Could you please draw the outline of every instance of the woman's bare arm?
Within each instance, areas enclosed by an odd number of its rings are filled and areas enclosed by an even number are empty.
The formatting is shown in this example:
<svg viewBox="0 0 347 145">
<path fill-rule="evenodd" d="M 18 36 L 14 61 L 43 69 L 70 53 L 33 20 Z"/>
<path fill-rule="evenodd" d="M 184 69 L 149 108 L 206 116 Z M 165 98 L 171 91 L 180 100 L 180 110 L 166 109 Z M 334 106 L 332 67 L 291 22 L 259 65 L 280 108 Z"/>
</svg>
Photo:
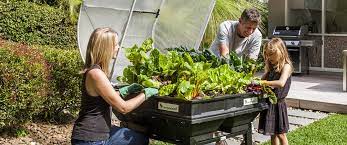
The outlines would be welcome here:
<svg viewBox="0 0 347 145">
<path fill-rule="evenodd" d="M 120 97 L 119 92 L 116 92 L 112 86 L 104 72 L 99 69 L 94 69 L 90 71 L 89 71 L 87 75 L 87 80 L 94 82 L 93 89 L 94 87 L 95 92 L 99 95 L 109 104 L 115 109 L 120 112 L 120 113 L 125 114 L 135 109 L 136 108 L 145 101 L 145 96 L 143 92 L 139 94 L 135 97 L 129 100 L 125 101 Z"/>
</svg>

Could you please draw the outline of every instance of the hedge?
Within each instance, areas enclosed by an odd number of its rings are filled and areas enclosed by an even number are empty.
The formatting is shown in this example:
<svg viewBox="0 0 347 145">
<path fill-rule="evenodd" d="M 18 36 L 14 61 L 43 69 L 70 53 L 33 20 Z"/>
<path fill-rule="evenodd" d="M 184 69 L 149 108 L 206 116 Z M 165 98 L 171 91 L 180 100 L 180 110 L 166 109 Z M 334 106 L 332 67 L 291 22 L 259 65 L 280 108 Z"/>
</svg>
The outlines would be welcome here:
<svg viewBox="0 0 347 145">
<path fill-rule="evenodd" d="M 50 75 L 51 79 L 48 80 L 50 85 L 51 91 L 48 97 L 51 97 L 44 102 L 45 118 L 50 119 L 59 119 L 60 115 L 57 114 L 62 113 L 62 111 L 74 114 L 79 110 L 81 92 L 82 76 L 79 72 L 82 68 L 83 64 L 82 60 L 78 51 L 74 50 L 66 50 L 47 48 L 41 48 L 42 52 L 43 50 L 44 57 L 49 65 Z"/>
<path fill-rule="evenodd" d="M 25 45 L 22 45 L 5 43 L 0 38 L 0 128 L 4 127 L 20 125 L 26 122 L 38 119 L 43 121 L 54 120 L 61 117 L 62 111 L 66 113 L 76 116 L 76 113 L 79 108 L 81 91 L 80 86 L 82 78 L 78 71 L 82 68 L 82 62 L 77 51 L 46 48 L 30 48 Z"/>
<path fill-rule="evenodd" d="M 0 127 L 5 126 L 18 124 L 23 123 L 29 120 L 34 116 L 39 114 L 43 108 L 43 102 L 46 96 L 48 85 L 46 78 L 47 78 L 47 74 L 45 70 L 44 64 L 40 57 L 41 57 L 40 53 L 36 50 L 26 51 L 29 49 L 24 46 L 20 47 L 20 46 L 15 49 L 6 46 L 1 48 L 0 49 L 0 108 Z"/>
<path fill-rule="evenodd" d="M 73 48 L 77 48 L 76 26 L 71 23 L 68 13 L 59 9 L 54 8 L 47 5 L 39 5 L 34 3 L 23 1 L 10 1 L 6 3 L 0 3 L 0 36 L 7 39 L 18 42 L 23 42 L 28 44 L 32 44 L 49 45 L 53 47 L 65 49 Z"/>
</svg>

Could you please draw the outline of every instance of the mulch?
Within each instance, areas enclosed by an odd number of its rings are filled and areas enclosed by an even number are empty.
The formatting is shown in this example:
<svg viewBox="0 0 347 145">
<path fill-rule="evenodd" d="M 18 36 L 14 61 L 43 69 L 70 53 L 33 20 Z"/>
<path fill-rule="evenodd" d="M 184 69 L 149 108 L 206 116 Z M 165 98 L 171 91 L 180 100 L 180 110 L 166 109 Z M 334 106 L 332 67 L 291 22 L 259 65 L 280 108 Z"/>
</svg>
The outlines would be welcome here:
<svg viewBox="0 0 347 145">
<path fill-rule="evenodd" d="M 0 134 L 0 144 L 3 145 L 57 145 L 70 145 L 71 134 L 73 126 L 73 122 L 66 124 L 62 124 L 40 123 L 28 123 L 22 127 L 25 129 L 29 132 L 27 136 L 23 137 L 15 137 L 11 135 L 10 131 L 1 131 Z M 119 125 L 119 121 L 113 120 L 112 124 L 117 125 Z"/>
</svg>

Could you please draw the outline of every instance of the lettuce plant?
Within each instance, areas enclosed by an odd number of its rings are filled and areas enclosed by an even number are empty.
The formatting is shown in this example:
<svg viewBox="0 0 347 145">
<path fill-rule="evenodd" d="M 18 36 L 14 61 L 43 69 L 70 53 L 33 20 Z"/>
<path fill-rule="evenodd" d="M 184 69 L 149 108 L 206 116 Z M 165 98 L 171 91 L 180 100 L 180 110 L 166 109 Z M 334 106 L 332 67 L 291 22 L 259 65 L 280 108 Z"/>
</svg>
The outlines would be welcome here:
<svg viewBox="0 0 347 145">
<path fill-rule="evenodd" d="M 253 77 L 254 68 L 248 66 L 252 66 L 253 62 L 245 61 L 248 63 L 245 63 L 241 60 L 236 60 L 231 63 L 217 59 L 211 52 L 205 51 L 201 53 L 194 50 L 189 50 L 182 47 L 176 50 L 172 48 L 164 54 L 157 49 L 152 48 L 152 40 L 148 39 L 139 47 L 136 45 L 126 50 L 126 55 L 132 64 L 123 70 L 123 76 L 118 76 L 118 80 L 129 84 L 133 83 L 137 83 L 141 84 L 145 87 L 153 87 L 159 89 L 159 96 L 171 96 L 182 99 L 187 100 L 210 98 L 227 94 L 233 94 L 248 93 L 246 90 L 248 84 L 249 84 L 254 80 L 260 78 Z M 261 96 L 273 98 L 274 95 L 270 88 L 263 87 L 264 92 Z M 243 70 L 250 70 L 244 74 Z"/>
</svg>

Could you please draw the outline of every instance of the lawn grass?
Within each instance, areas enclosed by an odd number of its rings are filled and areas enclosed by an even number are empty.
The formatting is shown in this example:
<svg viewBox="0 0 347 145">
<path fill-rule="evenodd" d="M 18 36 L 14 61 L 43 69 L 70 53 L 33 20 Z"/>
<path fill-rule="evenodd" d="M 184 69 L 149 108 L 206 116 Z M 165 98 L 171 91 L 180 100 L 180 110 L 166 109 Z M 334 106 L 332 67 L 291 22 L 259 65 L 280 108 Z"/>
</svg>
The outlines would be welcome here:
<svg viewBox="0 0 347 145">
<path fill-rule="evenodd" d="M 292 132 L 288 133 L 287 137 L 290 145 L 347 145 L 347 115 L 335 114 L 321 120 L 315 122 L 307 126 L 300 128 L 297 129 Z M 270 141 L 264 143 L 261 145 L 270 145 Z"/>
</svg>

